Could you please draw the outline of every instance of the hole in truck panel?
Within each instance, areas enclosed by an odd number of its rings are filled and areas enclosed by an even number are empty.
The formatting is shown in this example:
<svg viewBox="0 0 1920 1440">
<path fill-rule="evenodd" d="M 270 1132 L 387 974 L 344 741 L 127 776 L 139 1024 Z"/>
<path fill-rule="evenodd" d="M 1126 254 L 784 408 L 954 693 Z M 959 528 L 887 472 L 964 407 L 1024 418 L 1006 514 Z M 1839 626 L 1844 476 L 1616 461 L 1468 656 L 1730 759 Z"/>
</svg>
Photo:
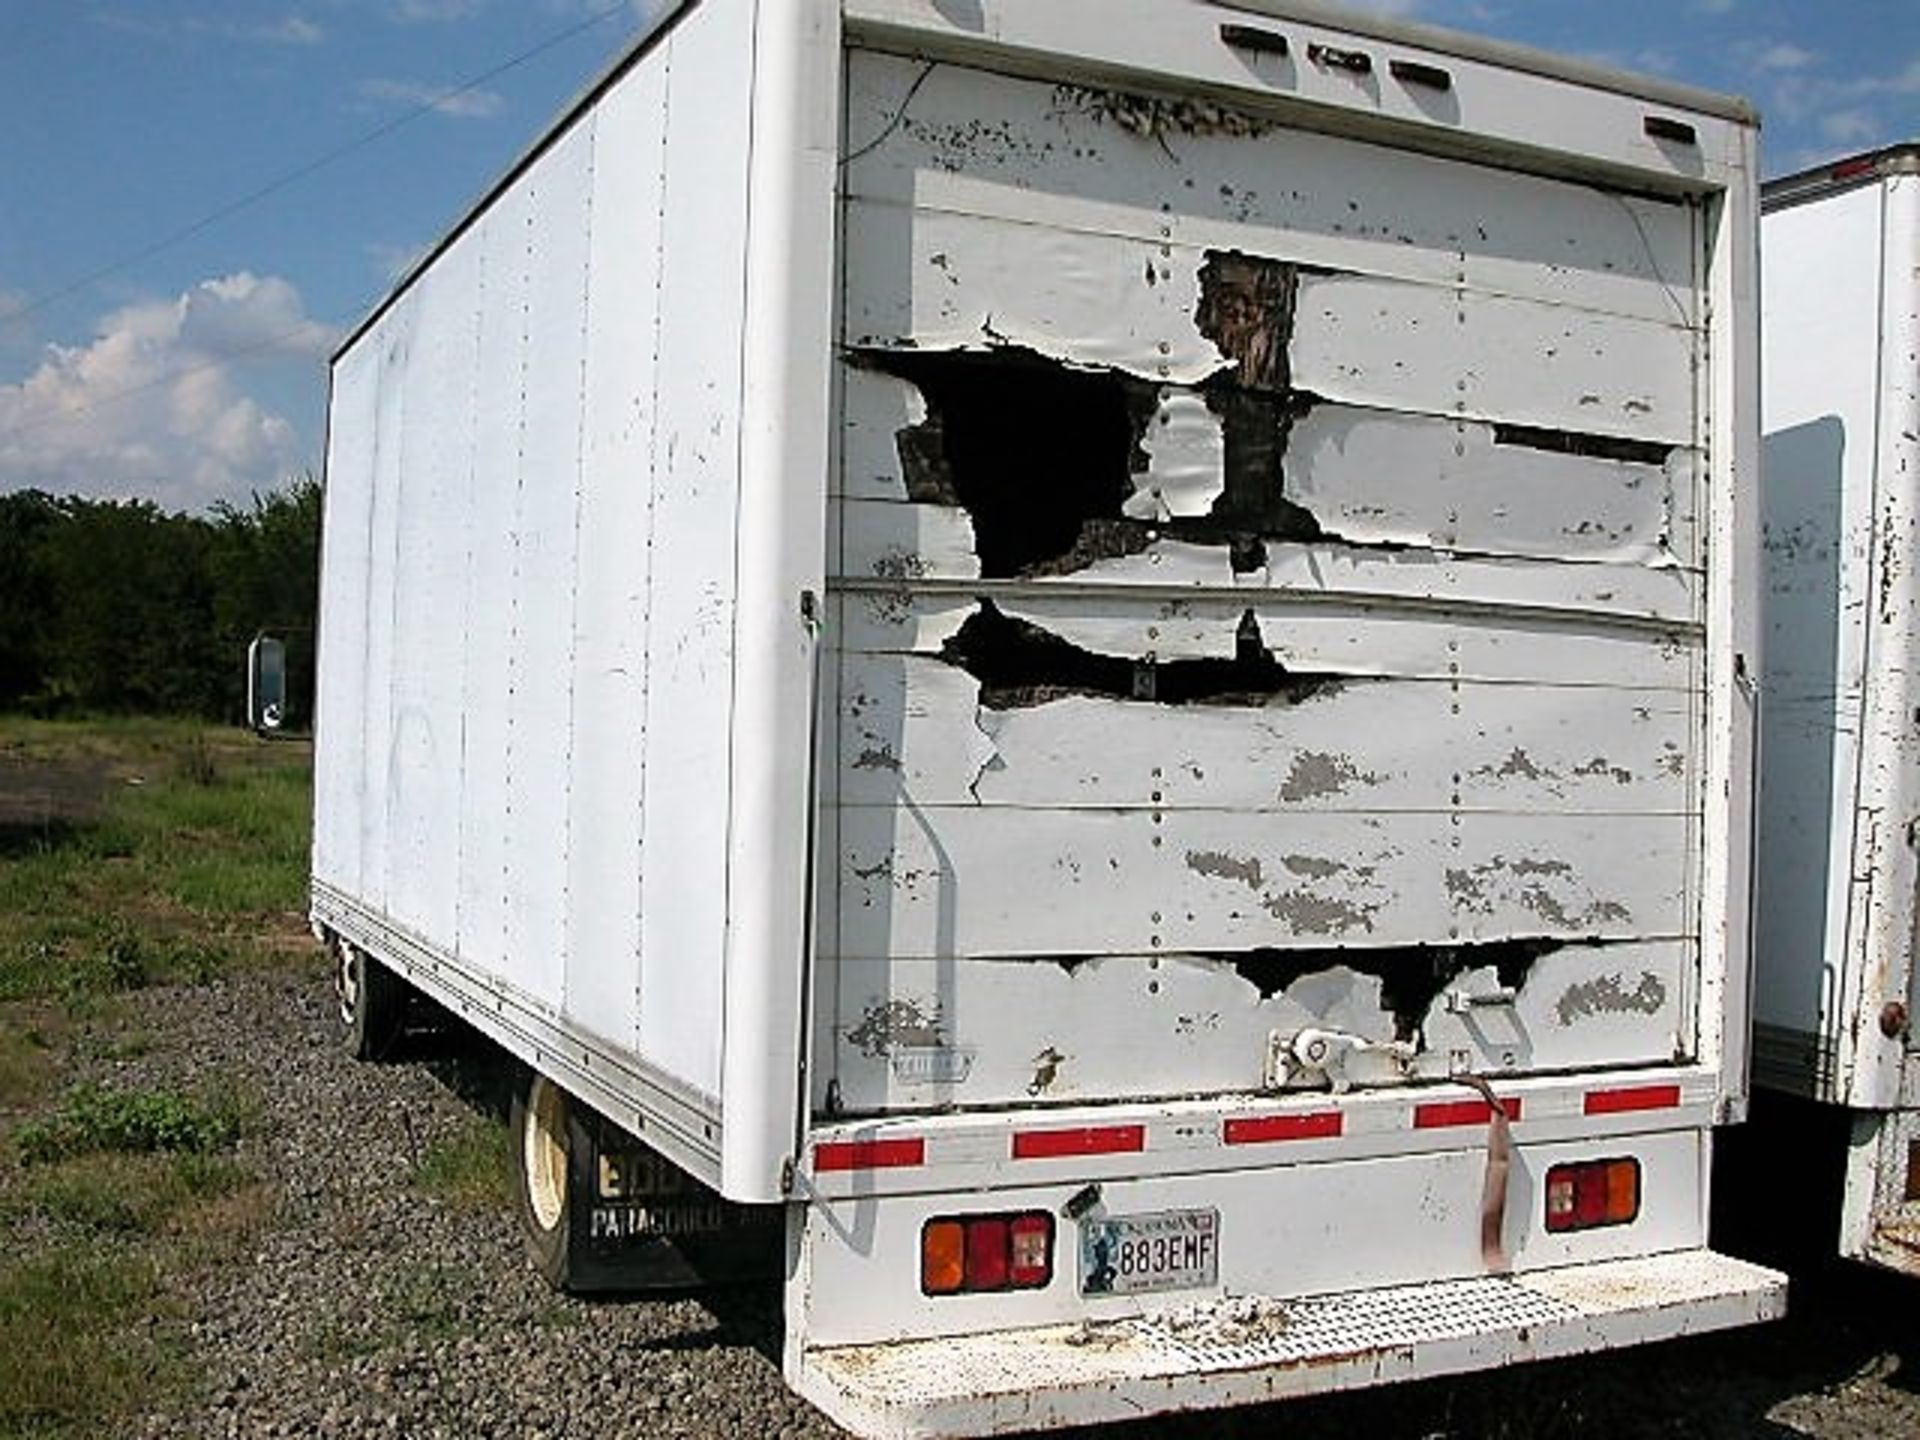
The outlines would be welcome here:
<svg viewBox="0 0 1920 1440">
<path fill-rule="evenodd" d="M 1194 318 L 1198 331 L 1234 363 L 1233 381 L 1248 390 L 1284 393 L 1291 387 L 1291 348 L 1299 290 L 1299 266 L 1233 251 L 1210 251 L 1199 273 L 1201 296 Z"/>
<path fill-rule="evenodd" d="M 1264 645 L 1256 615 L 1246 611 L 1235 631 L 1235 655 L 1161 662 L 1092 652 L 1025 620 L 1005 615 L 991 600 L 981 600 L 979 608 L 943 646 L 939 657 L 972 675 L 980 685 L 980 704 L 991 711 L 1028 708 L 1073 695 L 1177 705 L 1260 706 L 1272 703 L 1294 704 L 1340 685 L 1346 677 L 1290 672 Z"/>
<path fill-rule="evenodd" d="M 1263 1001 L 1283 993 L 1304 977 L 1340 968 L 1381 981 L 1381 1007 L 1394 1016 L 1396 1040 L 1411 1041 L 1418 1036 L 1435 1001 L 1462 974 L 1492 966 L 1502 987 L 1518 991 L 1539 959 L 1566 947 L 1566 941 L 1538 939 L 1520 939 L 1480 943 L 1380 948 L 1263 949 L 1239 953 L 1211 953 L 1201 957 L 1228 966 L 1257 989 Z"/>
<path fill-rule="evenodd" d="M 1674 447 L 1660 443 L 1580 432 L 1497 423 L 1493 428 L 1493 443 L 1566 455 L 1594 458 L 1659 467 L 1666 466 Z"/>
<path fill-rule="evenodd" d="M 917 502 L 964 507 L 973 519 L 977 554 L 985 578 L 1024 577 L 1082 567 L 1105 555 L 1133 553 L 1151 543 L 1146 527 L 1121 520 L 1123 505 L 1134 492 L 1133 476 L 1149 465 L 1141 442 L 1158 400 L 1158 386 L 1113 372 L 1075 369 L 1024 349 L 1002 346 L 986 352 L 865 352 L 866 363 L 918 387 L 927 405 L 927 419 L 898 433 L 899 453 L 909 497 Z"/>
</svg>

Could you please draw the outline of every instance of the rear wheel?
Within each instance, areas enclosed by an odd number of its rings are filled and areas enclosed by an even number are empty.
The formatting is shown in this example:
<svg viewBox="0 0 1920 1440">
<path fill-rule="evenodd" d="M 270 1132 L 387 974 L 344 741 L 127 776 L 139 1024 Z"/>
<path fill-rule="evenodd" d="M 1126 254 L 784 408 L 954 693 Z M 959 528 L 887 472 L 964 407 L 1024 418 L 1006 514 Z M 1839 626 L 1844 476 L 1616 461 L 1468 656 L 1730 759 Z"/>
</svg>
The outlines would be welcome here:
<svg viewBox="0 0 1920 1440">
<path fill-rule="evenodd" d="M 516 1196 L 531 1259 L 548 1283 L 559 1289 L 568 1289 L 573 1267 L 574 1151 L 587 1142 L 573 1101 L 548 1078 L 533 1073 L 515 1092 L 512 1109 L 512 1139 L 516 1173 Z"/>
<path fill-rule="evenodd" d="M 335 989 L 343 1043 L 354 1059 L 377 1060 L 388 1055 L 401 1031 L 409 988 L 403 980 L 358 947 L 337 938 L 333 945 Z"/>
</svg>

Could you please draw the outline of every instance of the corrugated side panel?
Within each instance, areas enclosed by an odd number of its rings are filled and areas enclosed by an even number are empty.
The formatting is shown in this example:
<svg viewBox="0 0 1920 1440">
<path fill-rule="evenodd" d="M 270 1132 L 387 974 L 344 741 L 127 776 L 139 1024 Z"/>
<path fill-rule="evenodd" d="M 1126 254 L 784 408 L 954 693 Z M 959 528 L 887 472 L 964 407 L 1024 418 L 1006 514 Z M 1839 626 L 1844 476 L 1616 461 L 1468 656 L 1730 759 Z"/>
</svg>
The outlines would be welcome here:
<svg viewBox="0 0 1920 1440">
<path fill-rule="evenodd" d="M 837 673 L 824 864 L 836 866 L 818 1023 L 816 1103 L 841 1112 L 1217 1093 L 1261 1086 L 1272 1036 L 1332 1027 L 1367 1043 L 1349 1080 L 1398 1074 L 1405 1043 L 1414 1077 L 1663 1063 L 1695 1051 L 1705 694 L 1702 413 L 1705 221 L 1699 208 L 1373 147 L 1218 110 L 855 52 L 847 81 L 841 443 L 831 540 Z"/>
<path fill-rule="evenodd" d="M 750 4 L 716 2 L 694 12 L 520 173 L 336 364 L 329 471 L 315 877 L 496 989 L 536 1030 L 601 1048 L 619 1063 L 600 1080 L 618 1092 L 630 1072 L 717 1112 L 720 1062 L 737 490 Z"/>
</svg>

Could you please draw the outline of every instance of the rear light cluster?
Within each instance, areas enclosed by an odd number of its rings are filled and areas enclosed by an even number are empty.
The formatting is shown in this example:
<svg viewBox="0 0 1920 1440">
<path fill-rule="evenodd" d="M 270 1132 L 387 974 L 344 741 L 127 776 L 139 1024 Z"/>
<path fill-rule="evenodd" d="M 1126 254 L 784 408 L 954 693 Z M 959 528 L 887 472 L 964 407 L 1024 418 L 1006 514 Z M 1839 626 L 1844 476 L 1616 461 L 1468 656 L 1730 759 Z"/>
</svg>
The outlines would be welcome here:
<svg viewBox="0 0 1920 1440">
<path fill-rule="evenodd" d="M 1641 1177 L 1639 1161 L 1629 1158 L 1559 1165 L 1549 1169 L 1546 1184 L 1546 1227 L 1549 1232 L 1561 1233 L 1628 1224 L 1637 1218 L 1640 1209 Z"/>
<path fill-rule="evenodd" d="M 1050 1283 L 1053 1271 L 1054 1221 L 1050 1213 L 1042 1211 L 1013 1214 L 951 1216 L 927 1220 L 921 1235 L 921 1289 L 927 1296 L 1043 1289 Z"/>
</svg>

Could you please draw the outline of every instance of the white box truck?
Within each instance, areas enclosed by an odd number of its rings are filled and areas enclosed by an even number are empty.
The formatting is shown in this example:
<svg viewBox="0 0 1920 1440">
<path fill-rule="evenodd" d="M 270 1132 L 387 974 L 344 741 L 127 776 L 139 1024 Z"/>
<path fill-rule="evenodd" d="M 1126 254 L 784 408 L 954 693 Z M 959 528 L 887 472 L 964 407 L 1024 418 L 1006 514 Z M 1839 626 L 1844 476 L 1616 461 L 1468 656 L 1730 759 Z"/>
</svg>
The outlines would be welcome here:
<svg viewBox="0 0 1920 1440">
<path fill-rule="evenodd" d="M 1913 1030 L 1920 825 L 1920 591 L 1912 563 L 1920 517 L 1920 146 L 1862 155 L 1768 184 L 1763 200 L 1765 666 L 1754 1079 L 1770 1093 L 1751 1140 L 1765 1152 L 1790 1148 L 1830 1190 L 1819 1218 L 1830 1251 L 1920 1274 L 1920 1059 Z"/>
<path fill-rule="evenodd" d="M 536 1251 L 564 1278 L 573 1216 L 621 1188 L 619 1166 L 574 1164 L 589 1113 L 730 1203 L 780 1207 L 790 1383 L 862 1434 L 979 1434 L 1237 1403 L 1592 1350 L 1773 1317 L 1784 1279 L 1707 1245 L 1712 1130 L 1744 1107 L 1758 558 L 1755 120 L 1741 103 L 1489 42 L 1283 0 L 697 0 L 667 13 L 344 342 L 332 369 L 312 917 L 341 957 L 343 1011 L 363 1049 L 392 1029 L 394 997 L 415 988 L 468 1018 L 528 1069 L 517 1150 Z"/>
</svg>

